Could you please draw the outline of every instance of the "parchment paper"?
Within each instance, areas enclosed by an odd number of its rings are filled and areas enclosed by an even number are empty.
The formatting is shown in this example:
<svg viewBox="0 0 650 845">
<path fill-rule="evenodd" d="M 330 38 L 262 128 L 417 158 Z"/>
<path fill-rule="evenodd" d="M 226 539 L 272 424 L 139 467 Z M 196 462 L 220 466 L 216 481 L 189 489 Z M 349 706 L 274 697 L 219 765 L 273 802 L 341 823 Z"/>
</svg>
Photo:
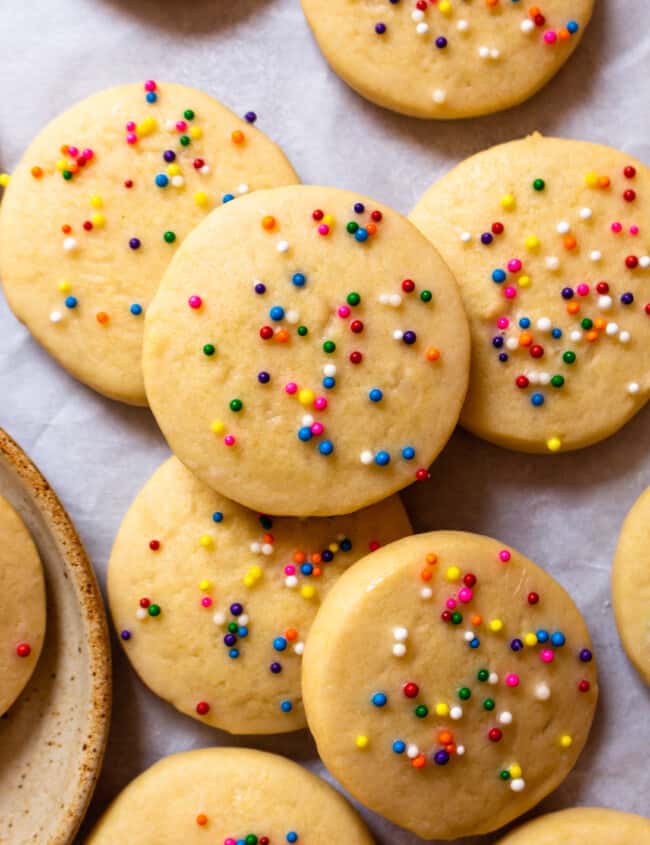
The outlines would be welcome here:
<svg viewBox="0 0 650 845">
<path fill-rule="evenodd" d="M 10 170 L 35 133 L 52 117 L 80 98 L 109 85 L 149 78 L 181 82 L 205 89 L 241 114 L 252 108 L 259 113 L 259 125 L 283 146 L 304 181 L 356 189 L 407 212 L 432 181 L 466 155 L 535 130 L 612 144 L 650 163 L 650 28 L 647 0 L 597 0 L 594 19 L 574 57 L 543 92 L 519 108 L 488 118 L 451 123 L 421 122 L 388 113 L 360 99 L 329 70 L 309 34 L 297 0 L 33 0 L 0 0 L 0 170 Z M 589 450 L 568 455 L 531 457 L 504 451 L 458 431 L 434 467 L 432 483 L 409 489 L 404 497 L 417 530 L 455 528 L 491 534 L 516 547 L 549 570 L 569 590 L 587 618 L 600 660 L 602 695 L 593 732 L 575 771 L 534 813 L 576 805 L 603 805 L 646 814 L 650 811 L 650 695 L 625 658 L 616 633 L 610 605 L 609 572 L 618 532 L 626 511 L 650 480 L 650 410 L 649 406 L 617 436 Z M 20 442 L 52 483 L 74 520 L 103 585 L 112 540 L 129 501 L 169 451 L 149 412 L 112 403 L 74 381 L 34 342 L 0 298 L 0 424 Z M 87 821 L 89 825 L 124 785 L 162 755 L 211 744 L 251 745 L 290 756 L 317 772 L 323 772 L 308 733 L 268 738 L 232 738 L 181 715 L 148 692 L 132 672 L 115 641 L 115 701 L 112 733 L 105 766 Z M 414 845 L 419 840 L 366 812 L 379 844 Z M 469 842 L 493 842 L 496 836 Z"/>
</svg>

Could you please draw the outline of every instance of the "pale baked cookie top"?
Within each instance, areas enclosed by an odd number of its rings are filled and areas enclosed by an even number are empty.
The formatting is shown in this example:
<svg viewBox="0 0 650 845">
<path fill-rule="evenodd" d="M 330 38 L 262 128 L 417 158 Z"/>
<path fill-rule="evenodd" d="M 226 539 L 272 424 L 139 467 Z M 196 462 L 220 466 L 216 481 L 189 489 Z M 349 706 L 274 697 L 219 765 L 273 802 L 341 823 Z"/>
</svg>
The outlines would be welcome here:
<svg viewBox="0 0 650 845">
<path fill-rule="evenodd" d="M 183 239 L 210 210 L 253 190 L 297 182 L 296 175 L 280 149 L 252 125 L 254 112 L 241 119 L 210 96 L 187 86 L 149 81 L 143 84 L 130 84 L 103 91 L 77 104 L 47 125 L 30 145 L 12 175 L 0 209 L 0 275 L 9 304 L 42 345 L 75 377 L 107 396 L 134 404 L 146 404 L 141 371 L 141 352 L 144 315 L 164 271 Z"/>
<path fill-rule="evenodd" d="M 540 568 L 514 550 L 490 538 L 459 532 L 435 532 L 409 537 L 388 545 L 350 568 L 330 591 L 312 626 L 303 661 L 303 695 L 308 722 L 325 765 L 350 793 L 365 805 L 424 838 L 447 839 L 490 832 L 522 814 L 562 782 L 572 768 L 588 736 L 597 698 L 596 671 L 588 632 L 579 611 L 563 588 Z"/>
<path fill-rule="evenodd" d="M 345 569 L 372 550 L 410 533 L 409 521 L 397 495 L 350 516 L 301 520 L 258 515 L 221 496 L 197 479 L 174 457 L 157 470 L 131 505 L 118 534 L 109 563 L 108 588 L 112 616 L 129 659 L 146 684 L 181 711 L 211 725 L 236 733 L 277 733 L 305 727 L 300 678 L 304 642 L 322 599 Z"/>
<path fill-rule="evenodd" d="M 86 840 L 86 845 L 111 845 L 136 841 L 141 845 L 206 845 L 314 845 L 330 845 L 334 843 L 353 843 L 357 845 L 372 845 L 373 841 L 361 819 L 343 797 L 325 782 L 297 764 L 283 757 L 249 749 L 209 748 L 170 756 L 159 761 L 127 786 L 105 813 Z"/>
<path fill-rule="evenodd" d="M 428 475 L 427 469 L 454 429 L 466 390 L 469 350 L 467 323 L 455 281 L 436 251 L 414 225 L 392 209 L 349 192 L 331 188 L 297 186 L 254 193 L 214 212 L 183 244 L 165 275 L 146 319 L 144 354 L 145 383 L 151 407 L 174 453 L 200 478 L 221 493 L 259 511 L 298 516 L 350 513 Z"/>
<path fill-rule="evenodd" d="M 603 808 L 579 807 L 541 816 L 517 828 L 499 841 L 497 845 L 575 845 L 582 845 L 586 842 L 596 845 L 646 845 L 650 840 L 650 820 L 639 815 Z"/>
<path fill-rule="evenodd" d="M 592 14 L 593 0 L 545 0 L 537 4 L 522 0 L 327 0 L 302 0 L 303 9 L 320 47 L 333 69 L 353 88 L 368 99 L 397 112 L 424 118 L 461 118 L 495 112 L 512 106 L 531 96 L 555 74 L 575 49 Z"/>
<path fill-rule="evenodd" d="M 0 495 L 0 716 L 4 715 L 27 684 L 36 666 L 42 647 L 46 624 L 45 587 L 41 564 L 37 550 L 21 518 L 9 503 Z"/>
<path fill-rule="evenodd" d="M 623 525 L 612 570 L 612 583 L 613 605 L 618 631 L 628 656 L 647 683 L 650 684 L 650 487 L 639 498 L 630 511 Z"/>
<path fill-rule="evenodd" d="M 645 405 L 650 395 L 650 170 L 631 156 L 611 148 L 578 141 L 532 137 L 495 147 L 462 162 L 424 194 L 410 218 L 431 238 L 457 277 L 470 323 L 473 344 L 470 386 L 460 422 L 477 435 L 503 446 L 529 452 L 557 452 L 585 447 L 614 433 Z"/>
</svg>

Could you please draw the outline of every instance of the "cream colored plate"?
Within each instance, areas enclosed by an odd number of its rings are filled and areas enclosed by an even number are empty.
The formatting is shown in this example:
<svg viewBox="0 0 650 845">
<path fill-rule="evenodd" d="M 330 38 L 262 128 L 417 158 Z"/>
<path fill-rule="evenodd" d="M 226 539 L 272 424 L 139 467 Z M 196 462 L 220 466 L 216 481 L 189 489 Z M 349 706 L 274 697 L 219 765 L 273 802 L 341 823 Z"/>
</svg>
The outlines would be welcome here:
<svg viewBox="0 0 650 845">
<path fill-rule="evenodd" d="M 45 573 L 48 605 L 46 638 L 40 660 L 27 687 L 0 723 L 0 845 L 66 845 L 72 842 L 89 803 L 99 773 L 108 734 L 111 697 L 110 653 L 104 609 L 94 574 L 68 515 L 39 471 L 9 436 L 0 428 L 0 492 L 18 510 L 37 545 Z"/>
</svg>

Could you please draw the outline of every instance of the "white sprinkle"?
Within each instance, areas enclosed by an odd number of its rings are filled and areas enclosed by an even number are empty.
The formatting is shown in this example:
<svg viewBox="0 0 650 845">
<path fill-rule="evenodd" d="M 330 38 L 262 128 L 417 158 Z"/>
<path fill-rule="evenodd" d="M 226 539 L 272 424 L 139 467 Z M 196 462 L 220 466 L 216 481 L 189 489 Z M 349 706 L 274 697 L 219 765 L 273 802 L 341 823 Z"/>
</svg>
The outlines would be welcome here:
<svg viewBox="0 0 650 845">
<path fill-rule="evenodd" d="M 402 643 L 397 643 L 393 645 L 392 650 L 393 656 L 401 658 L 406 654 L 406 646 Z"/>
<path fill-rule="evenodd" d="M 293 589 L 297 587 L 298 583 L 298 577 L 291 575 L 293 576 L 287 576 L 285 580 L 285 586 L 289 588 L 289 589 Z"/>
<path fill-rule="evenodd" d="M 374 460 L 374 455 L 372 451 L 368 450 L 363 450 L 360 455 L 360 462 L 366 465 L 370 465 Z"/>
<path fill-rule="evenodd" d="M 164 124 L 165 128 L 169 131 L 174 131 L 175 127 L 175 123 L 172 119 L 167 119 Z"/>
<path fill-rule="evenodd" d="M 61 321 L 63 316 L 61 312 L 55 310 L 50 313 L 50 321 L 53 323 L 57 323 Z"/>
<path fill-rule="evenodd" d="M 314 421 L 314 417 L 313 416 L 309 414 L 305 414 L 302 418 L 302 425 L 305 426 L 309 426 L 313 425 Z"/>
<path fill-rule="evenodd" d="M 289 244 L 287 241 L 283 240 L 277 243 L 276 248 L 279 253 L 286 253 L 289 249 Z"/>
<path fill-rule="evenodd" d="M 250 545 L 250 551 L 255 554 L 260 554 L 261 550 L 261 545 L 258 541 L 253 541 Z"/>
<path fill-rule="evenodd" d="M 464 638 L 466 642 L 471 642 L 475 637 L 475 635 L 473 631 L 466 631 L 464 634 Z"/>
<path fill-rule="evenodd" d="M 493 60 L 498 60 L 500 57 L 500 51 L 496 48 L 492 48 L 490 51 L 490 58 Z"/>
<path fill-rule="evenodd" d="M 237 191 L 240 195 L 245 194 L 249 192 L 249 186 L 246 184 L 240 184 L 237 189 Z"/>
<path fill-rule="evenodd" d="M 545 701 L 550 698 L 551 692 L 549 686 L 544 682 L 543 682 L 536 685 L 534 692 L 534 698 L 540 701 Z"/>
<path fill-rule="evenodd" d="M 472 239 L 472 235 L 470 232 L 466 231 L 460 234 L 460 240 L 464 243 L 469 243 Z"/>
<path fill-rule="evenodd" d="M 179 188 L 184 186 L 185 182 L 184 177 L 180 175 L 174 175 L 171 180 L 172 186 Z"/>
<path fill-rule="evenodd" d="M 293 309 L 291 309 L 286 312 L 285 316 L 287 320 L 290 324 L 294 324 L 298 322 L 299 318 L 299 312 Z"/>
<path fill-rule="evenodd" d="M 613 303 L 612 297 L 608 295 L 600 295 L 598 301 L 598 308 L 602 310 L 606 310 L 610 309 Z"/>
<path fill-rule="evenodd" d="M 457 30 L 462 33 L 468 32 L 469 28 L 469 23 L 466 19 L 462 19 L 458 21 L 457 26 Z"/>
<path fill-rule="evenodd" d="M 524 790 L 525 786 L 525 781 L 521 778 L 516 778 L 510 781 L 510 786 L 511 790 L 515 792 L 520 792 Z"/>
<path fill-rule="evenodd" d="M 631 339 L 631 335 L 629 331 L 621 331 L 619 334 L 619 341 L 624 344 L 628 343 Z"/>
<path fill-rule="evenodd" d="M 433 92 L 432 97 L 435 103 L 440 104 L 444 103 L 446 99 L 446 92 L 442 89 L 435 89 Z"/>
<path fill-rule="evenodd" d="M 216 611 L 213 616 L 213 620 L 214 624 L 220 626 L 225 623 L 225 614 L 221 611 Z"/>
<path fill-rule="evenodd" d="M 536 385 L 541 381 L 537 372 L 529 372 L 525 374 L 528 378 L 531 385 Z"/>
<path fill-rule="evenodd" d="M 293 649 L 294 653 L 300 656 L 304 653 L 304 650 L 305 646 L 304 642 L 298 642 L 294 645 Z"/>
<path fill-rule="evenodd" d="M 393 635 L 395 640 L 399 642 L 405 642 L 408 638 L 408 630 L 404 627 L 398 627 L 393 630 Z"/>
<path fill-rule="evenodd" d="M 403 332 L 400 330 L 394 330 L 392 334 L 393 339 L 398 340 L 402 340 L 403 336 Z"/>
<path fill-rule="evenodd" d="M 507 725 L 511 724 L 513 720 L 512 713 L 508 711 L 504 711 L 499 714 L 498 720 L 500 724 Z"/>
<path fill-rule="evenodd" d="M 73 237 L 66 237 L 63 242 L 63 249 L 66 251 L 71 251 L 77 249 L 77 240 Z"/>
<path fill-rule="evenodd" d="M 499 676 L 495 673 L 493 672 L 489 674 L 488 683 L 491 685 L 496 685 L 499 680 Z"/>
<path fill-rule="evenodd" d="M 630 395 L 634 395 L 638 393 L 640 389 L 640 387 L 638 383 L 634 382 L 630 382 L 628 385 L 627 390 Z"/>
<path fill-rule="evenodd" d="M 602 254 L 599 250 L 595 250 L 590 253 L 590 258 L 592 261 L 597 262 L 601 260 L 602 258 Z"/>
<path fill-rule="evenodd" d="M 582 340 L 583 335 L 581 331 L 579 330 L 572 330 L 570 333 L 570 339 L 574 342 L 578 342 Z"/>
<path fill-rule="evenodd" d="M 412 12 L 411 17 L 414 22 L 418 22 L 423 20 L 424 16 L 424 11 L 419 9 L 416 9 Z"/>
<path fill-rule="evenodd" d="M 389 297 L 389 304 L 394 307 L 398 307 L 402 303 L 402 299 L 401 295 L 397 294 L 391 294 Z"/>
<path fill-rule="evenodd" d="M 545 258 L 545 264 L 547 268 L 552 271 L 559 269 L 560 263 L 558 258 L 554 256 L 549 256 Z"/>
<path fill-rule="evenodd" d="M 249 621 L 249 618 L 248 614 L 241 614 L 238 618 L 238 623 L 240 626 L 244 626 L 248 625 Z"/>
<path fill-rule="evenodd" d="M 456 749 L 456 754 L 459 756 L 463 756 L 465 753 L 465 746 L 461 745 L 458 745 Z"/>
<path fill-rule="evenodd" d="M 609 322 L 606 327 L 605 331 L 608 336 L 616 336 L 619 331 L 619 327 L 617 323 L 613 322 Z"/>
<path fill-rule="evenodd" d="M 380 304 L 389 304 L 390 299 L 390 295 L 383 293 L 385 294 L 380 294 L 379 299 Z"/>
<path fill-rule="evenodd" d="M 426 22 L 421 22 L 416 25 L 416 33 L 419 35 L 425 35 L 429 30 L 429 26 Z"/>
<path fill-rule="evenodd" d="M 273 554 L 274 548 L 273 550 L 273 545 L 269 543 L 265 543 L 264 545 L 263 543 L 261 550 L 264 555 L 268 556 L 272 554 Z"/>
<path fill-rule="evenodd" d="M 413 744 L 409 744 L 407 748 L 407 756 L 411 759 L 416 758 L 419 754 L 419 749 L 417 745 Z"/>
<path fill-rule="evenodd" d="M 535 26 L 534 21 L 527 19 L 523 20 L 520 26 L 522 33 L 528 34 L 532 32 Z"/>
<path fill-rule="evenodd" d="M 518 348 L 519 344 L 517 338 L 508 337 L 505 342 L 506 348 L 510 350 L 514 350 Z"/>
<path fill-rule="evenodd" d="M 537 328 L 543 331 L 550 331 L 552 324 L 550 318 L 542 317 L 537 322 Z"/>
<path fill-rule="evenodd" d="M 639 258 L 639 266 L 644 269 L 646 269 L 650 267 L 650 256 L 643 256 Z"/>
<path fill-rule="evenodd" d="M 199 173 L 203 175 L 208 175 L 210 172 L 210 167 L 206 164 L 199 169 Z"/>
<path fill-rule="evenodd" d="M 581 220 L 585 221 L 591 219 L 593 215 L 592 209 L 585 207 L 580 210 L 579 215 Z"/>
<path fill-rule="evenodd" d="M 423 600 L 428 600 L 432 598 L 433 594 L 433 590 L 429 587 L 423 587 L 420 591 L 420 595 Z"/>
<path fill-rule="evenodd" d="M 449 715 L 452 720 L 460 720 L 463 715 L 463 711 L 461 706 L 455 706 L 450 709 Z"/>
<path fill-rule="evenodd" d="M 336 375 L 337 369 L 335 364 L 330 363 L 323 366 L 323 371 L 325 376 L 332 377 Z"/>
<path fill-rule="evenodd" d="M 541 372 L 539 375 L 539 382 L 540 384 L 545 386 L 549 384 L 551 379 L 551 377 L 550 373 L 546 372 Z"/>
<path fill-rule="evenodd" d="M 556 229 L 559 234 L 565 234 L 569 233 L 570 229 L 570 225 L 567 221 L 562 221 L 558 223 Z"/>
<path fill-rule="evenodd" d="M 490 54 L 490 49 L 486 46 L 483 46 L 479 47 L 478 53 L 481 58 L 488 58 Z"/>
<path fill-rule="evenodd" d="M 139 608 L 136 612 L 136 618 L 140 620 L 146 619 L 148 614 L 146 609 L 144 608 Z"/>
</svg>

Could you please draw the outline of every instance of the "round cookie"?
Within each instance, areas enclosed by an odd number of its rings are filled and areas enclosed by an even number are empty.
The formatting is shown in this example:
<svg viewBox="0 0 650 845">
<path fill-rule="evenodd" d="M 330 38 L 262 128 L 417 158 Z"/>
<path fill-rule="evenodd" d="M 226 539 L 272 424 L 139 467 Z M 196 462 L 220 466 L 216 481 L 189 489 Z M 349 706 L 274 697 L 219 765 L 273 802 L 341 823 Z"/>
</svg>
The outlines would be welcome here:
<svg viewBox="0 0 650 845">
<path fill-rule="evenodd" d="M 638 161 L 611 148 L 578 141 L 543 138 L 538 134 L 485 151 L 461 163 L 423 195 L 410 217 L 436 245 L 458 279 L 470 323 L 473 349 L 469 391 L 460 422 L 470 431 L 501 446 L 523 451 L 546 453 L 576 449 L 593 444 L 614 433 L 644 406 L 650 394 L 650 171 Z"/>
<path fill-rule="evenodd" d="M 640 497 L 630 511 L 623 525 L 612 570 L 612 586 L 613 606 L 618 632 L 628 656 L 645 681 L 650 685 L 650 486 Z"/>
<path fill-rule="evenodd" d="M 346 517 L 301 520 L 260 516 L 210 490 L 173 457 L 157 470 L 133 503 L 122 524 L 113 549 L 108 572 L 108 593 L 113 619 L 133 667 L 152 690 L 186 714 L 233 733 L 260 734 L 293 731 L 305 727 L 300 681 L 303 644 L 321 601 L 341 573 L 369 551 L 410 533 L 410 524 L 398 496 Z"/>
<path fill-rule="evenodd" d="M 587 738 L 597 699 L 596 673 L 588 631 L 570 596 L 548 574 L 514 550 L 490 538 L 459 532 L 435 532 L 402 539 L 365 558 L 345 573 L 329 593 L 311 629 L 303 661 L 303 694 L 308 722 L 325 765 L 350 793 L 365 805 L 424 838 L 448 839 L 490 832 L 525 812 L 557 786 L 571 770 Z"/>
<path fill-rule="evenodd" d="M 469 340 L 465 315 L 453 277 L 433 247 L 409 221 L 391 209 L 343 190 L 299 186 L 254 193 L 213 213 L 185 242 L 167 271 L 146 318 L 144 354 L 145 383 L 151 407 L 174 453 L 200 478 L 221 493 L 253 509 L 282 515 L 309 516 L 348 513 L 381 499 L 417 479 L 427 479 L 427 469 L 452 433 L 465 395 L 469 360 Z"/>
<path fill-rule="evenodd" d="M 28 683 L 37 663 L 42 648 L 46 624 L 46 609 L 45 586 L 41 564 L 37 550 L 21 518 L 8 502 L 0 495 L 0 716 L 4 715 Z"/>
<path fill-rule="evenodd" d="M 593 0 L 545 0 L 541 7 L 513 0 L 476 0 L 472 3 L 455 0 L 401 0 L 329 0 L 302 0 L 303 10 L 321 49 L 334 70 L 358 93 L 377 104 L 401 113 L 422 118 L 463 118 L 495 112 L 515 105 L 533 95 L 551 79 L 575 49 L 592 14 Z"/>
<path fill-rule="evenodd" d="M 97 824 L 86 841 L 86 845 L 114 845 L 119 842 L 132 842 L 136 830 L 138 845 L 205 845 L 206 841 L 219 845 L 280 845 L 293 842 L 299 845 L 328 845 L 335 842 L 372 845 L 372 840 L 362 821 L 341 795 L 325 782 L 297 764 L 282 757 L 250 749 L 210 748 L 172 755 L 161 760 L 138 777 L 118 796 Z"/>
<path fill-rule="evenodd" d="M 638 844 L 650 842 L 650 820 L 641 816 L 604 808 L 587 808 L 582 807 L 564 810 L 539 817 L 514 830 L 499 841 L 496 845 L 566 845 L 582 845 L 585 841 L 595 845 L 623 845 Z"/>
<path fill-rule="evenodd" d="M 184 237 L 214 208 L 251 190 L 297 182 L 297 176 L 279 148 L 246 120 L 242 120 L 210 96 L 187 86 L 149 81 L 144 84 L 130 84 L 103 91 L 79 103 L 48 124 L 30 145 L 12 176 L 0 208 L 0 276 L 11 308 L 48 352 L 78 379 L 109 397 L 138 405 L 146 404 L 141 369 L 143 317 L 163 273 Z"/>
</svg>

